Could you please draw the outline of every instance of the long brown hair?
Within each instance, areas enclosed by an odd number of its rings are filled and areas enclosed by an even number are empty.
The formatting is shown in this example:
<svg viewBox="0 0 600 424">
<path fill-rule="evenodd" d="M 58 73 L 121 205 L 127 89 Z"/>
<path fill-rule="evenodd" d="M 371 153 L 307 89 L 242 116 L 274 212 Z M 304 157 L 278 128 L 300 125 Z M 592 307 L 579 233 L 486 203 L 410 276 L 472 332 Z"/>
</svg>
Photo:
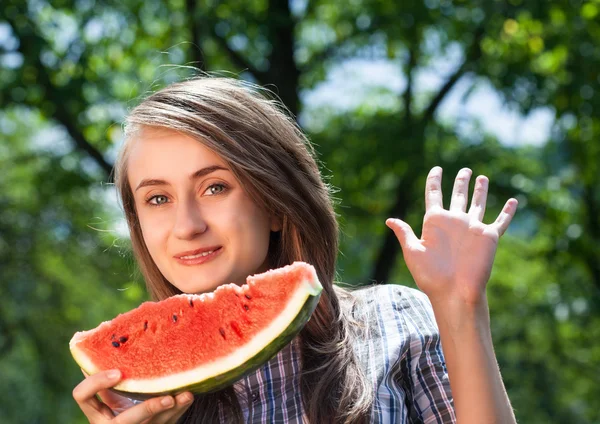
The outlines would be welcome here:
<svg viewBox="0 0 600 424">
<path fill-rule="evenodd" d="M 115 182 L 120 195 L 131 236 L 133 251 L 152 298 L 160 300 L 180 292 L 161 275 L 144 242 L 127 176 L 127 162 L 129 147 L 136 135 L 145 127 L 165 128 L 183 133 L 199 141 L 222 157 L 249 195 L 270 214 L 282 220 L 282 231 L 270 234 L 269 265 L 274 268 L 286 265 L 298 260 L 310 263 L 314 266 L 324 289 L 314 314 L 300 334 L 302 363 L 301 386 L 304 408 L 311 423 L 368 423 L 372 406 L 372 389 L 354 354 L 352 343 L 355 334 L 340 301 L 340 296 L 351 298 L 350 293 L 334 285 L 335 265 L 338 248 L 338 227 L 328 185 L 322 180 L 311 144 L 281 103 L 267 91 L 249 83 L 227 78 L 201 77 L 173 84 L 151 95 L 131 111 L 126 122 L 126 141 L 119 155 L 115 169 Z M 232 422 L 241 421 L 241 411 L 232 387 L 213 394 L 197 396 L 183 423 L 204 423 L 217 421 L 219 404 Z"/>
</svg>

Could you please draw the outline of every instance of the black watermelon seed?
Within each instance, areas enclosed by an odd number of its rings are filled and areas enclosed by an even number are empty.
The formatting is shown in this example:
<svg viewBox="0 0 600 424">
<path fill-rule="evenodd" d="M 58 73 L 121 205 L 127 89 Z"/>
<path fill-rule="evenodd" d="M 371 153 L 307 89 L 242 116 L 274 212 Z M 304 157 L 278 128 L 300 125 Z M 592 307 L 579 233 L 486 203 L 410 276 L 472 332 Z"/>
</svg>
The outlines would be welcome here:
<svg viewBox="0 0 600 424">
<path fill-rule="evenodd" d="M 189 300 L 190 307 L 194 307 L 193 301 L 194 300 L 190 299 Z"/>
<path fill-rule="evenodd" d="M 148 327 L 148 321 L 145 321 L 144 324 L 144 331 L 146 331 Z"/>
<path fill-rule="evenodd" d="M 120 347 L 120 343 L 116 341 L 114 341 L 113 340 L 112 345 L 116 348 Z"/>
<path fill-rule="evenodd" d="M 243 305 L 245 310 L 248 311 L 249 310 L 249 306 L 247 305 Z"/>
<path fill-rule="evenodd" d="M 176 314 L 173 314 L 172 317 L 173 322 L 177 322 L 178 317 L 177 316 Z"/>
<path fill-rule="evenodd" d="M 248 294 L 245 294 L 245 297 L 250 300 L 251 298 L 252 297 Z"/>
<path fill-rule="evenodd" d="M 225 330 L 223 328 L 219 328 L 219 331 L 222 337 L 225 338 Z"/>
<path fill-rule="evenodd" d="M 128 338 L 129 337 L 123 336 L 122 335 L 119 339 L 120 344 L 121 343 L 123 343 L 127 342 Z"/>
</svg>

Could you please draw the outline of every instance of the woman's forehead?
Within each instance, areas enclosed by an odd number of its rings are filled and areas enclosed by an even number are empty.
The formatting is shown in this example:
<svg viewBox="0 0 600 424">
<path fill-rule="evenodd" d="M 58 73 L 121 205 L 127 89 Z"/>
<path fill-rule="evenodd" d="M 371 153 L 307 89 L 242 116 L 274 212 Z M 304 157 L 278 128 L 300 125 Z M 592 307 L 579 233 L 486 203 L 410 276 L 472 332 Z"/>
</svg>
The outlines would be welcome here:
<svg viewBox="0 0 600 424">
<path fill-rule="evenodd" d="M 139 132 L 129 141 L 131 142 L 127 166 L 130 183 L 135 184 L 132 179 L 146 178 L 148 174 L 154 174 L 158 173 L 169 174 L 194 173 L 204 167 L 217 166 L 229 170 L 230 168 L 222 157 L 198 140 L 180 132 L 164 129 L 149 128 Z"/>
</svg>

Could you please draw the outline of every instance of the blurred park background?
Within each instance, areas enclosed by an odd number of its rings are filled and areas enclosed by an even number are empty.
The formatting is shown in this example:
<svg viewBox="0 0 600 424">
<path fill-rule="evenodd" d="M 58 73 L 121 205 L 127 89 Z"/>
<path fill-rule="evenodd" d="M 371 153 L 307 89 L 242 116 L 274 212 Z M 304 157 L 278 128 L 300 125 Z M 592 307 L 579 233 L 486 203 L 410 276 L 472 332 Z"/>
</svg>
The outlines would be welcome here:
<svg viewBox="0 0 600 424">
<path fill-rule="evenodd" d="M 432 165 L 444 167 L 446 201 L 457 170 L 465 166 L 490 177 L 489 223 L 507 198 L 515 195 L 520 201 L 518 215 L 501 243 L 489 288 L 494 341 L 504 380 L 520 423 L 600 423 L 600 247 L 600 93 L 600 0 L 545 0 L 222 0 L 1 0 L 0 17 L 0 423 L 86 423 L 70 394 L 82 377 L 67 348 L 73 332 L 91 327 L 146 300 L 144 286 L 130 255 L 127 236 L 109 175 L 121 139 L 124 114 L 149 92 L 203 70 L 257 82 L 277 92 L 315 144 L 325 173 L 336 188 L 342 233 L 339 280 L 356 285 L 380 282 L 414 285 L 404 265 L 396 240 L 383 223 L 388 216 L 401 216 L 418 229 L 422 220 L 424 178 Z"/>
</svg>

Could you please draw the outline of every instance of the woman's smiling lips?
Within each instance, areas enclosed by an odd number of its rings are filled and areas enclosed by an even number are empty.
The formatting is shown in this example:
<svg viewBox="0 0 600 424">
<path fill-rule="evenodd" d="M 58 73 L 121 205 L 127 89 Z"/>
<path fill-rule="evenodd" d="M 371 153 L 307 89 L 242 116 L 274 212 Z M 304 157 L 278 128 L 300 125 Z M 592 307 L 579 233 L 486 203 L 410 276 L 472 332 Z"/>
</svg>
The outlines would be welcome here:
<svg viewBox="0 0 600 424">
<path fill-rule="evenodd" d="M 178 253 L 174 257 L 180 264 L 185 265 L 196 265 L 204 263 L 211 260 L 219 255 L 222 251 L 222 246 L 213 246 L 215 247 L 204 248 Z"/>
</svg>

